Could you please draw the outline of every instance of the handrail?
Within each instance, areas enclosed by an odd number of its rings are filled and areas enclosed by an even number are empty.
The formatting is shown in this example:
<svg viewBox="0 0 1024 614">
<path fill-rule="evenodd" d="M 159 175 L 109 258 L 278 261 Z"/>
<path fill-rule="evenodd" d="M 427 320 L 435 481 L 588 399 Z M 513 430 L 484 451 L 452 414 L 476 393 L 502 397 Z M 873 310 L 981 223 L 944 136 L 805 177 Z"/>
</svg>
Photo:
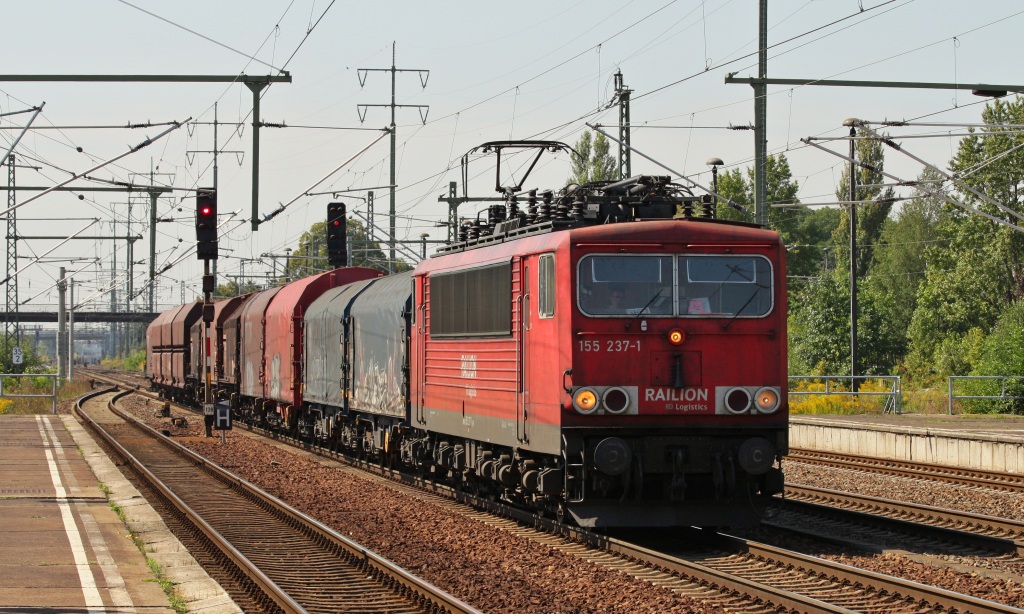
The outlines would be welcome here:
<svg viewBox="0 0 1024 614">
<path fill-rule="evenodd" d="M 1024 380 L 1024 376 L 948 376 L 948 414 L 953 416 L 953 407 L 954 399 L 986 399 L 993 400 L 1024 399 L 1022 396 L 1006 395 L 1006 384 L 1008 380 Z M 1001 380 L 1001 388 L 1000 395 L 954 395 L 953 391 L 954 385 L 954 380 Z"/>
<path fill-rule="evenodd" d="M 902 384 L 900 376 L 856 376 L 834 375 L 822 375 L 820 376 L 789 376 L 788 380 L 823 380 L 825 384 L 825 391 L 794 391 L 791 387 L 788 392 L 789 396 L 806 395 L 883 396 L 887 397 L 882 413 L 892 413 L 896 415 L 902 415 Z M 853 383 L 858 382 L 863 383 L 869 380 L 878 380 L 891 382 L 891 387 L 889 391 L 867 391 L 861 390 L 853 391 Z M 836 390 L 832 388 L 833 381 L 850 381 L 850 390 Z"/>
</svg>

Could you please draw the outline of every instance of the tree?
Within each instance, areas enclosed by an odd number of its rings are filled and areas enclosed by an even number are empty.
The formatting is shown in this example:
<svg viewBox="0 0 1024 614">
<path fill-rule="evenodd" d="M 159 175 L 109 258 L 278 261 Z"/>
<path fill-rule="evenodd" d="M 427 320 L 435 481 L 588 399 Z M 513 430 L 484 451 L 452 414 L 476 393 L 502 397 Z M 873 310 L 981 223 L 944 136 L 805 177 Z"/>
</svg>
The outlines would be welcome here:
<svg viewBox="0 0 1024 614">
<path fill-rule="evenodd" d="M 0 339 L 0 373 L 34 373 L 43 372 L 45 365 L 49 361 L 48 357 L 40 353 L 41 347 L 36 345 L 28 336 L 22 335 L 21 343 L 16 343 L 14 337 Z M 22 363 L 17 365 L 13 363 L 13 349 L 16 345 L 22 349 Z"/>
<path fill-rule="evenodd" d="M 892 208 L 894 193 L 893 187 L 882 188 L 864 186 L 876 186 L 884 182 L 884 152 L 882 143 L 876 140 L 867 139 L 855 141 L 856 160 L 862 165 L 855 167 L 857 188 L 854 201 L 875 201 L 871 203 L 855 205 L 857 214 L 857 273 L 858 277 L 865 275 L 873 256 L 874 247 L 880 236 L 882 227 Z M 849 207 L 844 207 L 842 221 L 832 234 L 837 256 L 847 263 L 845 269 L 849 270 L 849 240 L 850 230 Z M 843 172 L 836 193 L 837 199 L 843 201 L 850 200 L 850 170 L 848 165 Z"/>
<path fill-rule="evenodd" d="M 767 227 L 778 231 L 783 241 L 790 249 L 787 258 L 787 275 L 792 278 L 802 278 L 814 276 L 822 265 L 827 240 L 838 223 L 837 213 L 833 210 L 809 211 L 803 207 L 787 208 L 772 207 L 773 204 L 791 203 L 798 204 L 799 184 L 792 179 L 791 169 L 785 154 L 767 156 L 766 162 L 766 202 L 768 206 L 766 218 Z M 736 168 L 721 174 L 718 180 L 718 194 L 746 208 L 750 213 L 744 213 L 719 203 L 718 218 L 739 221 L 752 222 L 755 197 L 754 168 L 748 167 L 744 172 Z"/>
<path fill-rule="evenodd" d="M 217 298 L 238 296 L 264 289 L 251 280 L 243 280 L 242 285 L 235 280 L 231 280 L 223 284 L 218 284 L 214 296 Z"/>
<path fill-rule="evenodd" d="M 619 179 L 617 162 L 609 153 L 610 145 L 608 140 L 603 134 L 599 133 L 592 139 L 590 131 L 585 131 L 575 144 L 575 149 L 579 156 L 571 156 L 572 173 L 568 181 L 580 185 L 597 181 L 615 181 Z"/>
<path fill-rule="evenodd" d="M 973 361 L 972 375 L 983 376 L 1018 376 L 1006 382 L 1006 396 L 1024 397 L 1024 380 L 1018 378 L 1024 375 L 1024 300 L 1018 300 L 1005 311 L 999 318 L 991 333 L 984 339 Z M 1017 398 L 994 402 L 1000 404 L 1002 411 L 1018 414 L 1024 414 L 1024 399 Z M 985 384 L 989 389 L 981 394 L 999 395 L 999 386 L 994 382 Z M 984 401 L 990 405 L 993 401 Z"/>
<path fill-rule="evenodd" d="M 934 245 L 926 250 L 927 267 L 909 329 L 910 352 L 907 361 L 909 373 L 923 379 L 965 374 L 970 365 L 952 355 L 975 347 L 990 334 L 1003 312 L 1024 294 L 1024 233 L 964 209 L 943 204 L 943 218 L 938 225 L 949 243 Z M 1024 99 L 1007 102 L 995 100 L 982 112 L 982 119 L 988 125 L 976 134 L 962 140 L 950 165 L 951 171 L 970 187 L 1019 214 L 1024 210 L 1024 136 L 996 124 L 1018 124 L 1024 122 Z M 961 187 L 957 187 L 954 196 L 969 206 L 995 217 L 1021 225 L 1021 220 Z"/>
</svg>

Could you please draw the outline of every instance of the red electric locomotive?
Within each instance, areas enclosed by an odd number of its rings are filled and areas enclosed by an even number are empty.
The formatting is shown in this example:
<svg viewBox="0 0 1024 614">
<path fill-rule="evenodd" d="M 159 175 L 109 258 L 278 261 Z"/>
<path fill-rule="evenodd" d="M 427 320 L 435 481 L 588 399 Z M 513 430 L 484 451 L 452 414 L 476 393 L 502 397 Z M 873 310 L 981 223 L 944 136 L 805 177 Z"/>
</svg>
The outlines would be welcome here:
<svg viewBox="0 0 1024 614">
<path fill-rule="evenodd" d="M 710 211 L 710 200 L 693 197 L 660 177 L 642 177 L 609 184 L 579 186 L 555 196 L 530 197 L 530 214 L 492 207 L 489 224 L 479 236 L 448 247 L 416 268 L 411 346 L 411 416 L 402 451 L 411 462 L 431 462 L 479 489 L 557 513 L 584 526 L 724 525 L 755 522 L 767 498 L 782 490 L 781 458 L 788 450 L 785 251 L 777 233 L 746 224 L 693 217 Z"/>
</svg>

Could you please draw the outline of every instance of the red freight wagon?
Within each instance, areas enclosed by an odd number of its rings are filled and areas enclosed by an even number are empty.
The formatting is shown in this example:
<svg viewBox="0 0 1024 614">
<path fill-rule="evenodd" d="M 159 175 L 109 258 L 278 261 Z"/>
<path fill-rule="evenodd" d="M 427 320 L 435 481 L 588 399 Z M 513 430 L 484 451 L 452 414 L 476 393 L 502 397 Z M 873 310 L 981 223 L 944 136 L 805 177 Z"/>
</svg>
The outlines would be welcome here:
<svg viewBox="0 0 1024 614">
<path fill-rule="evenodd" d="M 277 403 L 278 415 L 285 425 L 292 426 L 294 422 L 294 409 L 302 405 L 301 381 L 302 347 L 302 325 L 304 312 L 313 301 L 329 289 L 353 282 L 382 276 L 381 272 L 369 268 L 351 267 L 336 270 L 301 279 L 283 286 L 269 304 L 264 314 L 265 330 L 263 364 L 262 371 L 265 375 L 261 395 L 255 395 Z M 276 420 L 268 403 L 266 407 L 268 420 Z"/>
<path fill-rule="evenodd" d="M 170 351 L 172 386 L 177 390 L 182 391 L 186 398 L 191 398 L 196 381 L 191 377 L 190 368 L 190 363 L 192 352 L 190 334 L 192 325 L 201 318 L 202 306 L 202 301 L 196 301 L 185 305 L 175 314 L 164 334 L 169 330 L 171 342 Z"/>
<path fill-rule="evenodd" d="M 252 295 L 243 295 L 213 302 L 214 310 L 213 320 L 210 324 L 210 369 L 211 385 L 216 387 L 223 369 L 224 351 L 224 322 Z M 192 377 L 201 385 L 196 391 L 198 401 L 203 398 L 203 385 L 205 381 L 203 366 L 204 351 L 194 351 L 191 360 L 191 369 Z M 192 348 L 203 348 L 202 340 L 205 325 L 201 317 L 192 327 L 190 335 Z"/>
<path fill-rule="evenodd" d="M 162 370 L 160 361 L 161 355 L 161 332 L 164 320 L 170 316 L 174 311 L 180 308 L 180 306 L 160 313 L 147 327 L 146 340 L 146 358 L 145 375 L 150 378 L 153 384 L 158 386 L 163 384 Z"/>
<path fill-rule="evenodd" d="M 238 387 L 238 395 L 251 400 L 261 400 L 263 396 L 264 367 L 263 354 L 266 309 L 274 297 L 283 287 L 276 287 L 255 294 L 240 310 L 239 323 L 240 338 L 238 359 L 240 368 Z"/>
</svg>

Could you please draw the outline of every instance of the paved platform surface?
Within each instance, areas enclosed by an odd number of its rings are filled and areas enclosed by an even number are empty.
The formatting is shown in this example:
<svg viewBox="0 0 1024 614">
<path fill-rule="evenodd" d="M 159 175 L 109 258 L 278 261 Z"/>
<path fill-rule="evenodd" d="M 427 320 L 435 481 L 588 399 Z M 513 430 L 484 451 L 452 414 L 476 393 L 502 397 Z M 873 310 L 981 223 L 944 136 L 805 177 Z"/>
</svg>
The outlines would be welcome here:
<svg viewBox="0 0 1024 614">
<path fill-rule="evenodd" d="M 114 466 L 72 416 L 46 416 L 0 415 L 0 582 L 0 613 L 173 613 L 167 597 L 146 561 L 147 556 L 156 561 L 165 577 L 175 583 L 179 596 L 189 611 L 215 613 L 240 611 L 163 525 L 156 513 Z M 128 527 L 111 507 L 111 501 L 121 509 L 128 522 Z M 134 541 L 143 542 L 144 556 Z"/>
</svg>

